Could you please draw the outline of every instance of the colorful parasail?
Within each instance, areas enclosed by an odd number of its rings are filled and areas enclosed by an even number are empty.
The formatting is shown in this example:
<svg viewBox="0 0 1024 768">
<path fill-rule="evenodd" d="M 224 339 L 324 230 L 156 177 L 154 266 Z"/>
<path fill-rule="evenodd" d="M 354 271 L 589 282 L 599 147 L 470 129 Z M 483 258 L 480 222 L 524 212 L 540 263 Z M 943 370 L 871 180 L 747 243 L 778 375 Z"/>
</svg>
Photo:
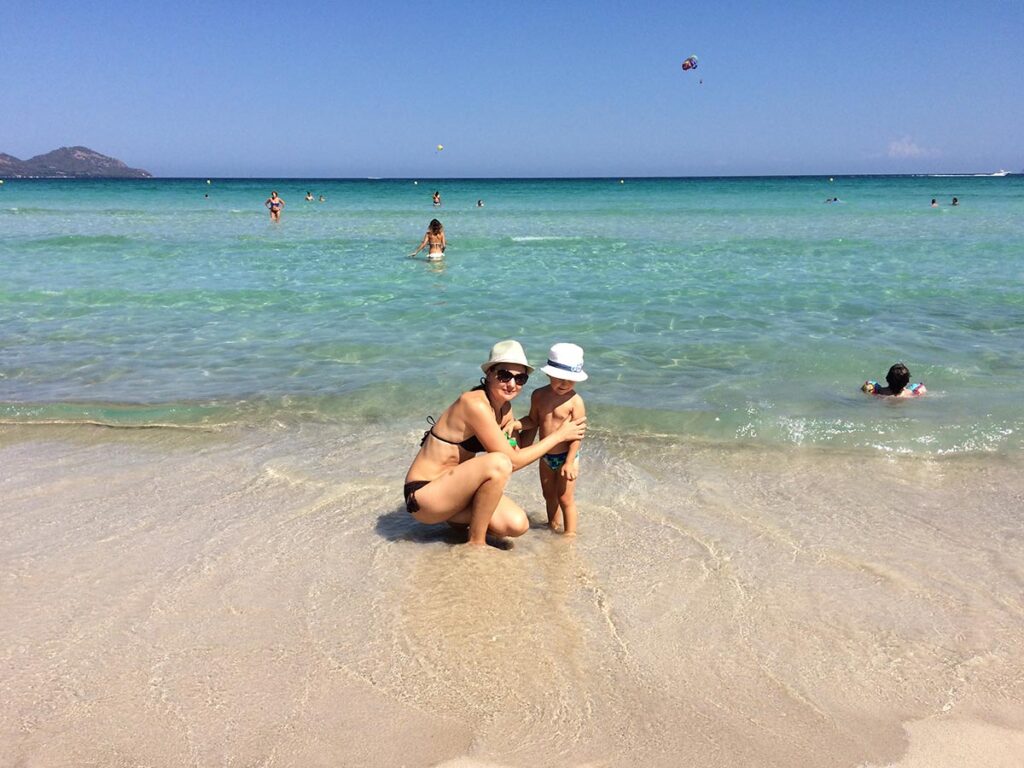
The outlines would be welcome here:
<svg viewBox="0 0 1024 768">
<path fill-rule="evenodd" d="M 683 71 L 687 71 L 698 68 L 698 59 L 696 55 L 691 55 L 683 61 L 681 67 Z"/>
</svg>

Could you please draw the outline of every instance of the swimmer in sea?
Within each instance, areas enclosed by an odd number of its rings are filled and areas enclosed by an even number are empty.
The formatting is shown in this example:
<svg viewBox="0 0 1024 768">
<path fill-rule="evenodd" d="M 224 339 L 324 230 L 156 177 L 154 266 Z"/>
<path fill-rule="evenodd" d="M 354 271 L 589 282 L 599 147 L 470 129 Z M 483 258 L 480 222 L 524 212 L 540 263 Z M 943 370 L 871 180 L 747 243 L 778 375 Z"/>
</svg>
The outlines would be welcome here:
<svg viewBox="0 0 1024 768">
<path fill-rule="evenodd" d="M 271 196 L 265 201 L 265 205 L 268 209 L 270 213 L 270 220 L 273 222 L 279 222 L 281 209 L 284 207 L 285 203 L 278 195 L 277 191 L 272 191 Z"/>
<path fill-rule="evenodd" d="M 896 363 L 891 367 L 886 375 L 887 386 L 881 386 L 879 382 L 870 380 L 864 382 L 861 388 L 863 392 L 877 396 L 906 397 L 916 397 L 926 394 L 927 390 L 922 383 L 909 384 L 910 380 L 910 372 L 904 363 Z"/>
</svg>

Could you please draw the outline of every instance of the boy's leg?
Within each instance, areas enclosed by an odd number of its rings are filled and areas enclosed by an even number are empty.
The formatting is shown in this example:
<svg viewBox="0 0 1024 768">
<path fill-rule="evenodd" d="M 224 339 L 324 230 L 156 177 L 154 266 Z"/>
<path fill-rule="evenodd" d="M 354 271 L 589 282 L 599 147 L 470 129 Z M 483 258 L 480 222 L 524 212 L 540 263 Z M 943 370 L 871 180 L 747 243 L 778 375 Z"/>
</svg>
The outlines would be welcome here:
<svg viewBox="0 0 1024 768">
<path fill-rule="evenodd" d="M 558 498 L 559 494 L 558 481 L 558 473 L 548 467 L 543 457 L 538 463 L 543 496 L 544 496 L 549 528 L 556 529 L 561 523 Z"/>
</svg>

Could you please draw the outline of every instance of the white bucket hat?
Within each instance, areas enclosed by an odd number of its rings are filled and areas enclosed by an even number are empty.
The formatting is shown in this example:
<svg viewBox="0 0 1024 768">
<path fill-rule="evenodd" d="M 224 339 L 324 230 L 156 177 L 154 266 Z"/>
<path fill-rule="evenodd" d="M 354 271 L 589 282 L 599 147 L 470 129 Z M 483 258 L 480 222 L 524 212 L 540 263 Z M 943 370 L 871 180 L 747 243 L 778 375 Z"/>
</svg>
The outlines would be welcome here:
<svg viewBox="0 0 1024 768">
<path fill-rule="evenodd" d="M 506 340 L 497 342 L 491 349 L 488 360 L 480 366 L 485 375 L 490 368 L 500 363 L 506 363 L 522 365 L 526 368 L 527 373 L 532 373 L 535 369 L 528 364 L 524 349 L 517 340 Z"/>
<path fill-rule="evenodd" d="M 589 375 L 583 371 L 584 357 L 583 349 L 576 344 L 568 343 L 557 343 L 549 349 L 547 364 L 539 370 L 555 378 L 577 382 L 585 381 Z"/>
</svg>

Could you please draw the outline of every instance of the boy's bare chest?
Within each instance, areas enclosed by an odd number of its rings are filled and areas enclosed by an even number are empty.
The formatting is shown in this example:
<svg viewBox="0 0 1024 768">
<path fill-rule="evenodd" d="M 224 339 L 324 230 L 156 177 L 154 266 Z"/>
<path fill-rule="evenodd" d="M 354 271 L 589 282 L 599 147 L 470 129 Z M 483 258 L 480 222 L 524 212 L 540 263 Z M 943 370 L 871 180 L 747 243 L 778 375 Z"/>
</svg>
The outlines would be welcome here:
<svg viewBox="0 0 1024 768">
<path fill-rule="evenodd" d="M 574 398 L 570 398 L 564 402 L 554 405 L 548 412 L 548 420 L 551 422 L 560 423 L 566 419 L 572 417 L 573 413 L 573 406 Z"/>
</svg>

